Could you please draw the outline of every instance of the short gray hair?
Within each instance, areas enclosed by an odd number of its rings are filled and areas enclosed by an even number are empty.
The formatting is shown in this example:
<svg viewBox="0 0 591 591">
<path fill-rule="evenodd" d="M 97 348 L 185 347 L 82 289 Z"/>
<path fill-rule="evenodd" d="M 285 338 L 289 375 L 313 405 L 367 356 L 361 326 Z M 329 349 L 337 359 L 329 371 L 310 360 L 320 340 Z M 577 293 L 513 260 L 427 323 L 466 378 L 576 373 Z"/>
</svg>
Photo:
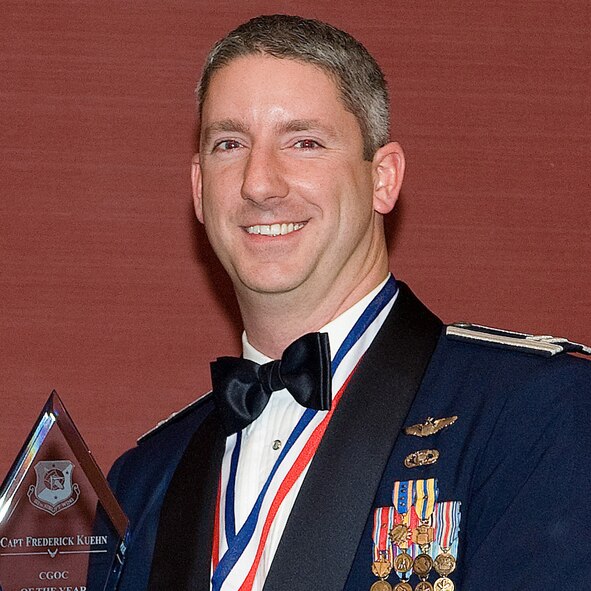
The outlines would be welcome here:
<svg viewBox="0 0 591 591">
<path fill-rule="evenodd" d="M 389 138 L 389 98 L 384 74 L 375 60 L 363 45 L 347 33 L 321 21 L 294 16 L 277 14 L 260 16 L 243 23 L 214 45 L 207 57 L 197 89 L 199 117 L 213 74 L 236 58 L 254 54 L 268 54 L 279 59 L 290 59 L 314 65 L 328 73 L 335 81 L 345 108 L 355 116 L 360 126 L 364 145 L 364 159 L 371 160 L 376 150 L 387 143 Z"/>
</svg>

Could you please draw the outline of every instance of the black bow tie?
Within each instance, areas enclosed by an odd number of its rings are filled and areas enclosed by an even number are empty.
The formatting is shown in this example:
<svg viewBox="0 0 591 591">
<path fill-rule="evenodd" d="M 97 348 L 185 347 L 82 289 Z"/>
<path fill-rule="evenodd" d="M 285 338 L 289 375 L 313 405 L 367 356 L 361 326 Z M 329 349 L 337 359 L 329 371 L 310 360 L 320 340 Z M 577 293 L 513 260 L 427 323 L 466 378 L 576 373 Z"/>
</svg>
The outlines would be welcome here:
<svg viewBox="0 0 591 591">
<path fill-rule="evenodd" d="M 214 401 L 220 414 L 223 425 L 228 435 L 239 431 L 258 418 L 267 404 L 272 392 L 287 388 L 297 402 L 303 406 L 317 410 L 330 410 L 332 398 L 331 387 L 331 365 L 328 333 L 309 333 L 299 338 L 286 348 L 281 359 L 261 365 L 247 359 L 230 357 L 222 357 L 211 363 L 211 371 Z"/>
</svg>

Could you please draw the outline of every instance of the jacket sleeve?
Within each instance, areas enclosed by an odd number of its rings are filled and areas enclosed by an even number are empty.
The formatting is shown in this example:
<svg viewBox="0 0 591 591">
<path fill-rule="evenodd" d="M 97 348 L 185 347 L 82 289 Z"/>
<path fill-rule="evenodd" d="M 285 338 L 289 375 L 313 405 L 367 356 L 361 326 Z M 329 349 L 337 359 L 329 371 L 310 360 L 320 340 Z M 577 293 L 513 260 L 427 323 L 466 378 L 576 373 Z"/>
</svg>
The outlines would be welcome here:
<svg viewBox="0 0 591 591">
<path fill-rule="evenodd" d="M 486 591 L 501 588 L 527 590 L 569 588 L 591 588 L 591 572 L 589 534 L 591 526 L 591 366 L 588 362 L 565 357 L 564 361 L 554 360 L 551 371 L 532 376 L 527 387 L 511 393 L 493 428 L 491 436 L 481 454 L 472 485 L 467 522 L 468 531 L 462 591 Z"/>
</svg>

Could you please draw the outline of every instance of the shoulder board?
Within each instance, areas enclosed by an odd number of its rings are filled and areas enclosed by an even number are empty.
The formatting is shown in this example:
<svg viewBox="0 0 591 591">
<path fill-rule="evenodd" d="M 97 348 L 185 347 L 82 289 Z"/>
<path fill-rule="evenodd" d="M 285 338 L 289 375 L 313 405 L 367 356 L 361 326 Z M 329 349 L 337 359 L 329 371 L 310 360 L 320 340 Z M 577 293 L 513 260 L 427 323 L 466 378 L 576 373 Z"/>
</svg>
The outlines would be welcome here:
<svg viewBox="0 0 591 591">
<path fill-rule="evenodd" d="M 153 427 L 137 439 L 137 443 L 140 444 L 147 439 L 159 432 L 165 427 L 177 421 L 209 399 L 211 395 L 211 391 L 198 399 L 192 402 L 178 411 L 174 412 L 165 419 L 159 422 Z"/>
<path fill-rule="evenodd" d="M 550 357 L 563 353 L 573 352 L 591 355 L 591 347 L 570 341 L 564 338 L 547 335 L 534 335 L 526 333 L 515 332 L 468 323 L 453 323 L 446 328 L 446 336 L 454 340 L 476 342 L 511 349 L 516 349 L 527 352 Z"/>
</svg>

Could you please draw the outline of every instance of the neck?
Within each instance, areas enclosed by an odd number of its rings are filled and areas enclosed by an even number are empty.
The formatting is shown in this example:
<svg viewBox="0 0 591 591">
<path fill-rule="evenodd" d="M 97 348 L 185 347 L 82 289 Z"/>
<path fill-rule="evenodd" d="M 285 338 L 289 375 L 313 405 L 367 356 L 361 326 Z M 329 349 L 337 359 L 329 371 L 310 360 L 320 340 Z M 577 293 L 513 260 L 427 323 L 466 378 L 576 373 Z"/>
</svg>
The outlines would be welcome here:
<svg viewBox="0 0 591 591">
<path fill-rule="evenodd" d="M 385 279 L 388 273 L 387 260 L 385 264 L 373 269 L 362 277 L 355 277 L 355 282 L 333 284 L 322 292 L 314 289 L 314 294 L 302 294 L 301 291 L 277 294 L 250 294 L 248 298 L 237 295 L 248 340 L 260 352 L 273 359 L 279 358 L 286 347 L 299 337 L 310 332 L 315 332 L 337 317 L 364 297 Z"/>
</svg>

